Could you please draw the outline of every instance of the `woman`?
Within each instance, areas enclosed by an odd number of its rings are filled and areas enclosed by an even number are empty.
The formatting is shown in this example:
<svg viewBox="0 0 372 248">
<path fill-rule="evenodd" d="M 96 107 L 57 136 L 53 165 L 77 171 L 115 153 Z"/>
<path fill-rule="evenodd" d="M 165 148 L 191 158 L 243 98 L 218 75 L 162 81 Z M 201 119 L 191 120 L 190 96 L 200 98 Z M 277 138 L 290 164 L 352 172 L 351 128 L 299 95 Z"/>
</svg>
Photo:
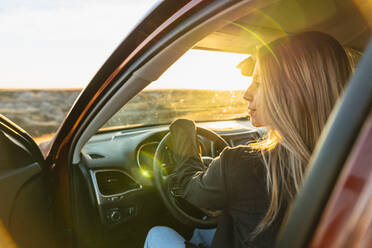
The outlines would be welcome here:
<svg viewBox="0 0 372 248">
<path fill-rule="evenodd" d="M 226 149 L 211 164 L 207 170 L 203 168 L 197 146 L 196 129 L 193 122 L 185 120 L 176 120 L 170 127 L 171 137 L 177 164 L 176 170 L 178 182 L 183 191 L 183 197 L 191 203 L 202 208 L 223 209 L 215 234 L 213 230 L 196 230 L 190 242 L 196 246 L 201 244 L 207 247 L 273 247 L 281 223 L 288 206 L 293 200 L 303 184 L 306 167 L 316 143 L 334 105 L 341 94 L 351 72 L 349 61 L 343 47 L 333 38 L 325 34 L 317 32 L 307 32 L 276 40 L 268 46 L 258 50 L 257 61 L 252 82 L 243 97 L 249 102 L 249 112 L 253 126 L 257 127 L 266 126 L 267 132 L 263 139 L 249 145 Z M 182 237 L 174 231 L 165 227 L 151 228 L 144 247 L 185 247 Z"/>
</svg>

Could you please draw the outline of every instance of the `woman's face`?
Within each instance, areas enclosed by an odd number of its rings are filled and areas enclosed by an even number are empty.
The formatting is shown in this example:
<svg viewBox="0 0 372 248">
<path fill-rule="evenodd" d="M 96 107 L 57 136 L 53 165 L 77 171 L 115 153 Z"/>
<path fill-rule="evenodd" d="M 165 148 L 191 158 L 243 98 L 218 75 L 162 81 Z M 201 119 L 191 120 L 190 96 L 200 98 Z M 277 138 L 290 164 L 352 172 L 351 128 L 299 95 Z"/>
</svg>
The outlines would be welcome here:
<svg viewBox="0 0 372 248">
<path fill-rule="evenodd" d="M 259 108 L 257 108 L 260 101 L 261 95 L 261 91 L 259 90 L 260 86 L 259 75 L 259 70 L 258 63 L 256 63 L 255 68 L 253 74 L 253 78 L 252 82 L 244 94 L 243 98 L 248 101 L 248 113 L 250 116 L 252 125 L 256 127 L 260 127 L 264 126 L 262 115 L 263 114 L 258 111 Z"/>
</svg>

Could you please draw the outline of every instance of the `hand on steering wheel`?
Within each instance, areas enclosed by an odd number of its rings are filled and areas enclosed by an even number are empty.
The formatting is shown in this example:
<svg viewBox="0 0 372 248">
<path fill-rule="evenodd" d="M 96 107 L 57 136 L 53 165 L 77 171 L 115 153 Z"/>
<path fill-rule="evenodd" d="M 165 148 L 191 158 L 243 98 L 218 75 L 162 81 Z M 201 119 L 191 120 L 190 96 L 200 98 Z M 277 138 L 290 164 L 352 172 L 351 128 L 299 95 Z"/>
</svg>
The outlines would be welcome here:
<svg viewBox="0 0 372 248">
<path fill-rule="evenodd" d="M 170 133 L 167 133 L 160 142 L 155 152 L 153 168 L 154 174 L 154 182 L 166 206 L 173 216 L 181 222 L 187 225 L 194 227 L 208 229 L 216 226 L 219 213 L 218 211 L 213 211 L 197 208 L 193 206 L 180 197 L 180 196 L 177 192 L 177 186 L 175 183 L 175 174 L 170 167 L 169 159 L 165 159 L 169 150 L 168 144 L 170 137 Z M 219 135 L 211 130 L 205 128 L 197 127 L 196 129 L 196 133 L 214 142 L 217 147 L 225 148 L 229 144 Z M 188 209 L 192 208 L 200 210 L 197 218 L 184 209 L 184 205 L 188 205 Z M 212 159 L 209 157 L 202 157 L 205 162 L 207 167 Z M 183 207 L 179 206 L 182 204 Z"/>
</svg>

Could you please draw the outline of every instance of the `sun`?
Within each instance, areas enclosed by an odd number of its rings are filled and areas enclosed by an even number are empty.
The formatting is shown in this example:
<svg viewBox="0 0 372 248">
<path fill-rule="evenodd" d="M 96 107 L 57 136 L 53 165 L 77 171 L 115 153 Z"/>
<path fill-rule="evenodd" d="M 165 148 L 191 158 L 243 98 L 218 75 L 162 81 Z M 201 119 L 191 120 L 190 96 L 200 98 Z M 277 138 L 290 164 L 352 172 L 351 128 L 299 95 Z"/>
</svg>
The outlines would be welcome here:
<svg viewBox="0 0 372 248">
<path fill-rule="evenodd" d="M 147 89 L 167 89 L 171 88 L 188 89 L 227 90 L 244 90 L 248 88 L 253 78 L 241 75 L 240 70 L 236 67 L 239 63 L 250 55 L 246 54 L 241 54 L 222 52 L 198 50 L 192 49 L 187 52 L 168 69 L 159 79 L 148 86 Z"/>
</svg>

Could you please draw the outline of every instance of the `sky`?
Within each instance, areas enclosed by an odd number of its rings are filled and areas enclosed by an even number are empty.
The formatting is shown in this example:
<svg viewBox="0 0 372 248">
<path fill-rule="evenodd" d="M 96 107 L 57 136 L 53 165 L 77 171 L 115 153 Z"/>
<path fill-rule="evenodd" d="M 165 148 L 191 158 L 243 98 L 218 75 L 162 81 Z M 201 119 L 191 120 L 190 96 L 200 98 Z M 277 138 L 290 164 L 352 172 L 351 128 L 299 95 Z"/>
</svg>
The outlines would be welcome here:
<svg viewBox="0 0 372 248">
<path fill-rule="evenodd" d="M 109 56 L 136 24 L 158 1 L 152 0 L 87 0 L 83 1 L 69 0 L 55 0 L 51 1 L 43 0 L 2 0 L 0 7 L 0 89 L 15 88 L 84 88 Z M 204 51 L 190 51 L 182 60 L 184 65 L 171 67 L 159 81 L 150 87 L 203 88 L 227 88 L 225 82 L 238 86 L 246 83 L 248 79 L 241 76 L 235 66 L 247 55 L 225 54 L 211 55 Z M 186 75 L 185 70 L 194 72 Z M 205 83 L 200 85 L 200 79 Z M 198 56 L 198 63 L 194 62 Z"/>
<path fill-rule="evenodd" d="M 248 56 L 247 55 L 241 54 L 227 53 L 192 49 L 188 51 L 167 70 L 157 81 L 150 84 L 149 88 L 191 88 L 206 89 L 229 90 L 242 90 L 247 89 L 252 79 L 241 75 L 240 70 L 235 67 Z"/>
</svg>

